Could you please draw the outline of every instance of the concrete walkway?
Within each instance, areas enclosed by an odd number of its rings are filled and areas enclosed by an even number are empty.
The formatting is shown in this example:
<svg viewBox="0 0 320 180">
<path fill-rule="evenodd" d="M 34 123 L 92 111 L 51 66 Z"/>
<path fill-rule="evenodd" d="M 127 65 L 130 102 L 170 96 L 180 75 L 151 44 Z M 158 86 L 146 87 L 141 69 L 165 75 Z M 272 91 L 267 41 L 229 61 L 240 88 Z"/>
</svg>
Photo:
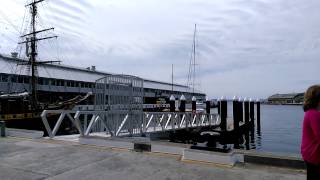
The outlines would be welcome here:
<svg viewBox="0 0 320 180">
<path fill-rule="evenodd" d="M 56 180 L 65 179 L 71 180 L 74 179 L 80 180 L 85 179 L 103 180 L 108 179 L 124 180 L 129 179 L 163 179 L 167 180 L 174 179 L 183 179 L 202 180 L 206 179 L 221 180 L 274 180 L 278 179 L 285 180 L 306 180 L 305 173 L 297 170 L 284 169 L 272 167 L 251 165 L 242 165 L 231 168 L 217 166 L 210 164 L 203 164 L 186 162 L 182 162 L 179 156 L 168 155 L 152 153 L 139 153 L 126 150 L 101 148 L 102 147 L 80 145 L 76 143 L 48 140 L 35 140 L 12 138 L 0 138 L 0 180 L 7 180 L 52 179 Z"/>
</svg>

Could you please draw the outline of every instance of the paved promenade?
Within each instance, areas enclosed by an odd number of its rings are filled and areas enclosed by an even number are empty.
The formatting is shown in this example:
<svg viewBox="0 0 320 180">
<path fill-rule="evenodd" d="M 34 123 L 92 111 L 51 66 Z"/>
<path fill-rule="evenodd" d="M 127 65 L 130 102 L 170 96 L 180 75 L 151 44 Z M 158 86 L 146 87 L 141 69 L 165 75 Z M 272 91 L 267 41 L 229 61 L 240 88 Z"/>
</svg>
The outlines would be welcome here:
<svg viewBox="0 0 320 180">
<path fill-rule="evenodd" d="M 169 179 L 198 180 L 210 179 L 215 180 L 274 180 L 278 179 L 285 180 L 306 180 L 305 173 L 297 170 L 284 169 L 272 167 L 251 165 L 239 165 L 231 168 L 218 166 L 211 164 L 205 164 L 186 162 L 182 162 L 179 156 L 168 155 L 152 153 L 141 153 L 117 149 L 110 149 L 93 146 L 80 145 L 76 143 L 65 142 L 49 140 L 34 140 L 14 138 L 0 138 L 0 180 L 15 180 L 44 179 L 61 180 L 65 179 L 70 180 L 74 179 L 78 180 L 87 179 L 94 180 L 117 179 L 115 180 L 138 179 L 151 180 L 158 179 L 171 180 Z"/>
</svg>

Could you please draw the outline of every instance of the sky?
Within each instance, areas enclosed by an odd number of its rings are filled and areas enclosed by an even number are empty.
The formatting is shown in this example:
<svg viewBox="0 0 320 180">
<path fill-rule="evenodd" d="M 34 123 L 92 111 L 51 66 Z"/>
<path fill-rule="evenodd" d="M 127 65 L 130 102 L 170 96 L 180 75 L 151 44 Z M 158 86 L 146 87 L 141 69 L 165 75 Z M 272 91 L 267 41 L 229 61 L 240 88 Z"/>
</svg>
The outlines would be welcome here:
<svg viewBox="0 0 320 180">
<path fill-rule="evenodd" d="M 264 98 L 276 93 L 283 93 L 304 92 L 308 86 L 319 83 L 320 51 L 320 0 L 314 0 L 169 0 L 47 0 L 38 5 L 38 29 L 55 27 L 54 32 L 44 32 L 40 36 L 58 35 L 58 38 L 39 43 L 39 60 L 61 60 L 63 64 L 84 67 L 95 65 L 98 70 L 107 72 L 128 74 L 150 79 L 171 82 L 171 66 L 174 66 L 174 82 L 186 85 L 193 42 L 194 24 L 197 24 L 196 41 L 196 88 L 206 93 L 209 98 L 217 98 L 223 96 L 231 98 L 235 95 L 243 97 Z M 21 40 L 20 35 L 27 32 L 30 15 L 25 6 L 31 0 L 0 0 L 0 53 L 7 54 L 13 51 L 18 51 L 23 58 L 24 54 L 24 47 L 16 45 Z"/>
</svg>

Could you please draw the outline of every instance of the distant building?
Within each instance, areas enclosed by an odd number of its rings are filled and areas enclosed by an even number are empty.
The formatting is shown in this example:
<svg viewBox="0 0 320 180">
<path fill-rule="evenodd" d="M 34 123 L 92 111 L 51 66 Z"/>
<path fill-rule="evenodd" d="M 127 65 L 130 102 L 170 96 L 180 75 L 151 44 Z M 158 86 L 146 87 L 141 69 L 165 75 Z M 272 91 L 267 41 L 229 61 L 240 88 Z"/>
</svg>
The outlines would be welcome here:
<svg viewBox="0 0 320 180">
<path fill-rule="evenodd" d="M 292 93 L 288 94 L 275 94 L 269 97 L 268 99 L 268 103 L 275 104 L 299 104 L 303 103 L 303 101 L 304 93 Z"/>
</svg>

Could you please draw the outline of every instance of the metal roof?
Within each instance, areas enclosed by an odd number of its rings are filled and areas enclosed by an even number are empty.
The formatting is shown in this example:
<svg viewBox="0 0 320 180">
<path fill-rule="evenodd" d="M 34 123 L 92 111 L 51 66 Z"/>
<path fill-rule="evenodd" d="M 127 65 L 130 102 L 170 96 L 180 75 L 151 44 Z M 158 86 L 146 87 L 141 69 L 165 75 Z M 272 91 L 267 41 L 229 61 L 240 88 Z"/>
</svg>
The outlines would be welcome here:
<svg viewBox="0 0 320 180">
<path fill-rule="evenodd" d="M 38 66 L 37 69 L 38 73 L 38 77 L 51 78 L 69 80 L 88 82 L 94 82 L 98 79 L 115 73 L 111 73 L 100 71 L 93 71 L 88 69 L 59 64 L 44 64 Z M 10 74 L 25 75 L 29 76 L 30 73 L 26 67 L 22 65 L 16 65 L 20 63 L 24 63 L 28 62 L 26 59 L 14 58 L 10 56 L 2 55 L 0 53 L 0 73 Z M 154 80 L 144 79 L 144 88 L 167 90 L 171 91 L 172 87 L 172 83 L 163 82 Z M 187 92 L 192 92 L 191 88 L 187 86 L 178 84 L 173 84 L 174 91 Z M 199 93 L 204 94 L 203 92 L 197 91 L 195 89 L 195 93 Z"/>
</svg>

